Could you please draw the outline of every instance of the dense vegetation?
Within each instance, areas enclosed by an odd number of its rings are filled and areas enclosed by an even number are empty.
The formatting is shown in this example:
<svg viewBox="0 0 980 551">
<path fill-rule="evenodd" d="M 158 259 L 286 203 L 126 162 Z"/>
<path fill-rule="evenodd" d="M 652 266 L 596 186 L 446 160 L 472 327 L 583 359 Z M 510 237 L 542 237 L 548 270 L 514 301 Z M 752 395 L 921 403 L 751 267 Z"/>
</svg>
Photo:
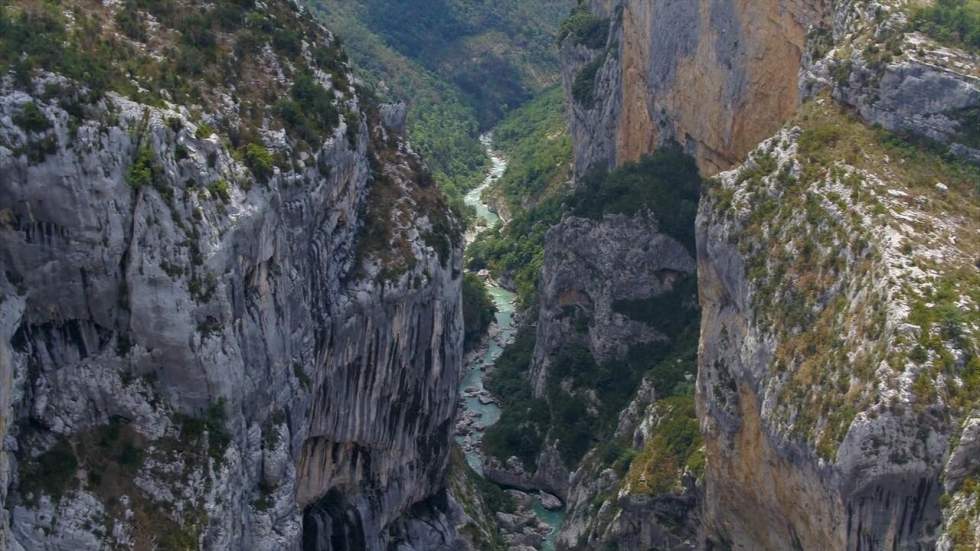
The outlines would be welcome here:
<svg viewBox="0 0 980 551">
<path fill-rule="evenodd" d="M 615 311 L 658 330 L 667 340 L 633 346 L 623 359 L 599 364 L 584 344 L 569 343 L 552 361 L 543 399 L 533 399 L 527 386 L 534 336 L 522 333 L 514 344 L 505 351 L 487 382 L 489 389 L 504 400 L 502 420 L 488 430 L 484 441 L 489 454 L 505 458 L 515 454 L 531 469 L 545 438 L 558 440 L 558 448 L 567 466 L 575 466 L 585 454 L 615 428 L 619 412 L 626 406 L 644 377 L 650 377 L 660 397 L 693 395 L 693 375 L 695 370 L 699 319 L 696 277 L 690 276 L 677 281 L 670 292 L 643 300 L 615 301 Z M 694 250 L 694 222 L 700 190 L 700 179 L 694 160 L 677 149 L 669 147 L 608 173 L 596 172 L 588 176 L 578 190 L 564 198 L 564 208 L 555 196 L 514 219 L 508 229 L 521 236 L 531 235 L 533 240 L 503 239 L 499 232 L 471 256 L 470 263 L 482 262 L 496 252 L 492 247 L 510 247 L 502 258 L 527 263 L 535 277 L 540 269 L 540 241 L 532 241 L 558 220 L 563 211 L 576 216 L 598 218 L 611 214 L 633 215 L 648 209 L 660 220 L 660 229 Z M 533 219 L 531 227 L 521 226 Z"/>
<path fill-rule="evenodd" d="M 319 7 L 329 25 L 343 33 L 345 45 L 359 73 L 383 100 L 403 100 L 408 104 L 407 130 L 414 149 L 425 158 L 429 169 L 440 186 L 459 208 L 464 192 L 478 184 L 483 177 L 488 160 L 478 139 L 480 128 L 475 109 L 465 103 L 461 94 L 455 87 L 421 65 L 415 60 L 405 56 L 387 46 L 382 38 L 374 34 L 358 20 L 350 5 L 336 5 L 320 1 L 314 5 Z"/>
<path fill-rule="evenodd" d="M 606 60 L 606 55 L 600 55 L 582 67 L 576 75 L 572 85 L 572 96 L 578 104 L 590 109 L 594 106 L 595 100 L 595 92 L 596 80 L 599 71 L 602 67 Z"/>
<path fill-rule="evenodd" d="M 519 306 L 528 308 L 535 303 L 539 275 L 543 259 L 544 238 L 548 229 L 560 220 L 563 212 L 578 216 L 597 219 L 607 214 L 631 215 L 646 208 L 655 214 L 664 232 L 674 237 L 694 252 L 694 220 L 700 191 L 700 179 L 694 160 L 675 147 L 666 147 L 634 163 L 630 163 L 608 173 L 598 170 L 586 176 L 578 190 L 568 195 L 554 177 L 564 178 L 568 166 L 557 164 L 538 178 L 553 181 L 536 205 L 517 183 L 523 179 L 519 176 L 514 178 L 512 187 L 507 187 L 508 175 L 502 179 L 502 193 L 508 202 L 525 201 L 532 206 L 523 210 L 517 204 L 512 207 L 513 218 L 507 226 L 485 231 L 467 251 L 468 264 L 471 269 L 489 268 L 493 272 L 511 275 L 518 294 Z M 529 146 L 536 142 L 519 140 L 518 144 Z M 523 147 L 517 147 L 515 158 L 522 155 Z M 539 166 L 532 162 L 527 165 L 517 162 L 517 166 Z M 530 170 L 524 174 L 536 174 Z"/>
<path fill-rule="evenodd" d="M 487 192 L 495 203 L 512 215 L 510 224 L 485 231 L 467 250 L 470 269 L 488 268 L 495 273 L 510 276 L 517 290 L 519 304 L 526 308 L 534 304 L 538 277 L 543 259 L 544 236 L 547 230 L 560 220 L 561 198 L 570 175 L 572 153 L 566 118 L 565 103 L 560 89 L 555 87 L 512 113 L 494 130 L 494 144 L 508 160 L 507 170 L 495 186 Z"/>
<path fill-rule="evenodd" d="M 635 163 L 629 163 L 607 174 L 601 169 L 587 175 L 574 196 L 569 199 L 570 213 L 576 216 L 599 219 L 608 214 L 618 214 L 631 215 L 644 210 L 651 210 L 658 220 L 662 231 L 684 243 L 692 253 L 695 249 L 693 220 L 696 214 L 701 181 L 695 161 L 674 145 L 660 149 Z"/>
<path fill-rule="evenodd" d="M 561 220 L 561 198 L 556 196 L 547 199 L 531 209 L 518 211 L 509 224 L 483 232 L 478 240 L 467 249 L 468 267 L 473 270 L 488 269 L 511 278 L 516 289 L 518 305 L 523 309 L 532 309 L 537 299 L 537 287 L 544 256 L 544 243 L 546 232 Z"/>
<path fill-rule="evenodd" d="M 695 281 L 692 277 L 678 284 L 672 292 L 634 307 L 631 311 L 641 321 L 645 321 L 668 337 L 667 341 L 633 347 L 622 360 L 598 364 L 584 345 L 570 345 L 553 361 L 546 385 L 545 399 L 535 399 L 527 382 L 534 345 L 533 328 L 525 328 L 501 356 L 486 383 L 488 388 L 503 401 L 501 420 L 487 430 L 484 441 L 486 453 L 502 459 L 517 455 L 531 469 L 546 437 L 558 440 L 558 449 L 567 466 L 574 467 L 588 450 L 600 443 L 615 429 L 619 413 L 631 400 L 643 377 L 650 377 L 660 397 L 692 396 L 696 360 L 699 320 Z"/>
<path fill-rule="evenodd" d="M 341 121 L 334 94 L 310 76 L 315 69 L 330 75 L 331 87 L 343 94 L 351 94 L 345 56 L 337 43 L 324 44 L 324 33 L 285 4 L 273 3 L 259 7 L 253 0 L 221 0 L 208 5 L 190 5 L 179 0 L 126 0 L 116 10 L 83 8 L 77 5 L 48 2 L 6 2 L 0 5 L 0 66 L 12 69 L 18 84 L 25 87 L 39 69 L 56 72 L 85 85 L 83 91 L 50 89 L 51 93 L 75 119 L 85 116 L 85 106 L 111 90 L 146 104 L 162 106 L 165 102 L 218 108 L 223 100 L 220 91 L 235 90 L 241 120 L 235 122 L 211 121 L 225 126 L 218 129 L 242 155 L 258 153 L 258 129 L 266 125 L 283 128 L 297 144 L 315 145 Z M 294 80 L 291 89 L 285 90 L 268 74 L 257 53 L 268 46 L 287 63 L 283 70 Z M 313 46 L 309 60 L 300 54 L 304 39 Z"/>
<path fill-rule="evenodd" d="M 578 46 L 582 46 L 591 50 L 600 50 L 605 48 L 608 40 L 610 21 L 595 15 L 588 6 L 581 2 L 561 24 L 559 32 L 559 43 L 564 44 L 567 40 Z M 588 109 L 592 108 L 595 102 L 595 90 L 596 78 L 605 61 L 610 50 L 606 49 L 602 52 L 594 55 L 592 59 L 578 70 L 572 83 L 571 92 L 572 97 L 576 103 Z"/>
<path fill-rule="evenodd" d="M 514 341 L 503 352 L 497 360 L 493 370 L 485 381 L 486 387 L 501 400 L 502 415 L 498 422 L 487 429 L 483 441 L 484 451 L 491 456 L 504 460 L 512 456 L 518 457 L 526 467 L 533 469 L 537 456 L 541 450 L 545 433 L 552 417 L 547 402 L 533 397 L 529 383 L 529 371 L 535 343 L 534 328 L 524 324 L 520 329 Z"/>
<path fill-rule="evenodd" d="M 567 348 L 553 361 L 547 384 L 547 397 L 552 409 L 552 435 L 559 438 L 559 450 L 567 465 L 576 465 L 588 450 L 600 442 L 615 429 L 619 413 L 633 397 L 643 377 L 650 377 L 660 397 L 693 395 L 693 378 L 695 371 L 699 321 L 695 284 L 680 284 L 670 293 L 648 303 L 648 309 L 639 312 L 647 319 L 655 319 L 660 322 L 649 324 L 667 337 L 667 341 L 633 346 L 623 359 L 602 364 L 596 362 L 587 348 L 581 345 Z M 676 310 L 663 310 L 665 304 L 678 305 Z M 592 392 L 595 397 L 594 401 L 588 397 Z"/>
<path fill-rule="evenodd" d="M 966 48 L 975 52 L 980 52 L 980 0 L 937 0 L 935 3 L 915 10 L 912 19 L 912 25 L 915 29 L 925 33 L 939 41 Z"/>
<path fill-rule="evenodd" d="M 377 0 L 355 3 L 332 0 L 313 0 L 309 2 L 333 28 L 342 33 L 358 71 L 383 97 L 404 100 L 409 104 L 408 128 L 413 147 L 423 155 L 441 188 L 459 205 L 464 192 L 478 185 L 489 162 L 478 140 L 479 134 L 499 121 L 501 117 L 558 79 L 557 55 L 552 46 L 560 19 L 566 14 L 571 0 L 508 1 L 487 3 L 470 0 L 411 0 L 405 1 Z"/>
<path fill-rule="evenodd" d="M 704 470 L 704 455 L 701 447 L 702 439 L 696 414 L 693 395 L 678 395 L 659 400 L 656 405 L 657 423 L 645 445 L 629 462 L 626 480 L 629 485 L 631 494 L 659 495 L 669 492 L 676 486 L 681 474 L 688 471 L 698 477 Z"/>
<path fill-rule="evenodd" d="M 550 196 L 560 193 L 564 184 L 570 179 L 572 152 L 571 139 L 567 129 L 567 110 L 561 87 L 554 86 L 512 113 L 494 129 L 494 145 L 508 160 L 507 169 L 492 191 L 496 202 L 504 201 L 506 209 L 512 212 L 533 206 Z"/>
<path fill-rule="evenodd" d="M 464 274 L 462 289 L 464 325 L 464 350 L 470 350 L 478 343 L 489 326 L 494 320 L 497 309 L 485 284 L 479 277 L 472 273 L 468 272 Z"/>
<path fill-rule="evenodd" d="M 396 51 L 417 61 L 428 70 L 441 74 L 461 92 L 467 104 L 475 109 L 481 126 L 488 128 L 510 110 L 531 98 L 543 85 L 557 81 L 557 57 L 553 45 L 559 22 L 569 8 L 570 0 L 501 0 L 493 3 L 473 0 L 366 0 L 357 8 L 359 19 Z"/>
<path fill-rule="evenodd" d="M 588 7 L 580 3 L 561 24 L 558 36 L 560 43 L 569 38 L 576 44 L 582 45 L 591 49 L 599 49 L 605 46 L 608 39 L 609 21 L 594 15 Z"/>
</svg>

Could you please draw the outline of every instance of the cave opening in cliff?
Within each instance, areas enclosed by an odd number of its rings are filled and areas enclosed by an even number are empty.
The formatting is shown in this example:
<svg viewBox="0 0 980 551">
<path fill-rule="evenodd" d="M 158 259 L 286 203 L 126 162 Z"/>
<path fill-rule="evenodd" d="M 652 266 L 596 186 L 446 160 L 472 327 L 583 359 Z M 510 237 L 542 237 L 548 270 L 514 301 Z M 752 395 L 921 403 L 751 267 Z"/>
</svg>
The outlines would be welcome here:
<svg viewBox="0 0 980 551">
<path fill-rule="evenodd" d="M 303 515 L 303 551 L 320 551 L 329 549 L 335 551 L 360 551 L 366 549 L 363 524 L 360 513 L 348 503 L 342 492 L 334 487 L 324 497 L 305 508 Z"/>
</svg>

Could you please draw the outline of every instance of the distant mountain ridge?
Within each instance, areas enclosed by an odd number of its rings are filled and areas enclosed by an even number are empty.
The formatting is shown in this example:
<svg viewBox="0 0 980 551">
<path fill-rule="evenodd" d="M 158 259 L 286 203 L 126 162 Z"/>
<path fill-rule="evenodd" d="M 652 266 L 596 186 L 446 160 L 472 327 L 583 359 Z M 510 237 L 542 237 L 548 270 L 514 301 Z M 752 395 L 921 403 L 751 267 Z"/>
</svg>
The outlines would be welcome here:
<svg viewBox="0 0 980 551">
<path fill-rule="evenodd" d="M 437 180 L 451 196 L 478 183 L 487 160 L 477 136 L 500 121 L 504 115 L 560 80 L 556 44 L 560 21 L 570 12 L 573 0 L 508 1 L 487 3 L 470 0 L 370 0 L 354 3 L 337 0 L 310 0 L 310 5 L 342 38 L 360 75 L 376 88 L 380 95 L 409 103 L 408 131 L 414 147 L 426 158 Z"/>
</svg>

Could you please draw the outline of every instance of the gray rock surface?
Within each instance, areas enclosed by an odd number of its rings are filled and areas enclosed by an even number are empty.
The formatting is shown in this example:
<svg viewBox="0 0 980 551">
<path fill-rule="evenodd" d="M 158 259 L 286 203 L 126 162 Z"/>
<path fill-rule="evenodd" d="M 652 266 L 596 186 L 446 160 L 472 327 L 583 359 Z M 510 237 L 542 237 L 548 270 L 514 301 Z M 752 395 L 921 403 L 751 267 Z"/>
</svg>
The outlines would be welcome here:
<svg viewBox="0 0 980 551">
<path fill-rule="evenodd" d="M 559 510 L 562 508 L 562 503 L 560 499 L 546 492 L 539 492 L 539 499 L 542 506 L 547 510 L 552 510 L 550 511 Z"/>
<path fill-rule="evenodd" d="M 773 255 L 784 249 L 801 263 L 797 239 L 813 230 L 798 215 L 793 222 L 746 218 L 767 196 L 759 191 L 758 178 L 779 206 L 793 199 L 781 194 L 774 175 L 750 175 L 761 167 L 748 155 L 774 155 L 790 181 L 800 176 L 794 145 L 800 134 L 779 129 L 799 111 L 800 101 L 833 102 L 866 121 L 912 139 L 935 142 L 962 159 L 978 161 L 975 121 L 980 101 L 978 57 L 908 30 L 909 3 L 890 0 L 760 2 L 592 0 L 587 7 L 609 25 L 608 44 L 591 49 L 567 37 L 560 46 L 577 180 L 594 168 L 605 169 L 639 157 L 674 139 L 696 158 L 705 176 L 721 173 L 725 202 L 703 202 L 698 224 L 698 270 L 703 311 L 698 388 L 699 414 L 709 456 L 702 506 L 709 545 L 742 549 L 954 548 L 954 542 L 980 541 L 975 494 L 960 489 L 961 481 L 976 477 L 973 413 L 958 411 L 941 399 L 927 407 L 911 388 L 925 373 L 908 359 L 875 359 L 872 349 L 899 350 L 921 330 L 906 319 L 908 305 L 883 280 L 915 289 L 937 274 L 908 268 L 896 248 L 900 238 L 931 239 L 931 231 L 913 232 L 904 220 L 928 220 L 947 231 L 955 222 L 927 209 L 931 197 L 920 190 L 892 190 L 894 175 L 886 169 L 859 175 L 861 184 L 889 203 L 882 231 L 870 219 L 829 208 L 850 232 L 836 250 L 843 268 L 821 294 L 813 311 L 822 311 L 837 296 L 853 308 L 870 300 L 875 311 L 850 312 L 851 326 L 817 342 L 833 346 L 844 355 L 817 370 L 820 378 L 792 388 L 784 351 L 794 334 L 809 335 L 809 325 L 773 330 L 760 320 L 765 311 L 791 312 L 794 296 L 768 297 L 758 304 L 760 259 L 746 255 L 754 246 Z M 583 541 L 603 542 L 598 530 L 624 519 L 635 526 L 654 525 L 652 510 L 630 518 L 624 500 L 607 499 L 592 508 L 593 498 L 616 491 L 616 473 L 591 464 L 589 455 L 571 479 L 568 501 L 571 510 L 559 542 L 571 549 Z M 608 243 L 591 236 L 560 248 L 567 257 L 546 257 L 537 347 L 556 351 L 565 343 L 588 343 L 594 355 L 609 351 L 560 322 L 550 286 L 562 262 L 580 252 L 609 249 Z M 621 415 L 617 435 L 642 444 L 645 400 L 639 395 Z M 869 275 L 853 267 L 860 261 L 847 248 L 866 239 L 881 247 Z M 832 198 L 851 194 L 827 177 L 806 192 L 859 211 L 858 206 Z M 976 233 L 931 243 L 939 272 L 962 253 L 944 248 Z M 582 101 L 572 93 L 585 70 L 598 67 L 590 83 L 594 102 Z M 925 377 L 938 388 L 956 388 L 958 375 L 933 373 Z M 536 390 L 547 375 L 547 358 L 535 354 Z M 785 283 L 815 276 L 771 266 Z M 949 356 L 960 367 L 972 354 L 947 343 Z M 811 347 L 793 360 L 823 361 L 825 353 Z M 564 293 L 565 303 L 590 305 L 594 296 Z M 952 193 L 946 183 L 924 182 L 944 197 Z M 882 162 L 900 165 L 906 160 L 885 157 Z M 875 325 L 870 337 L 857 328 Z M 632 511 L 643 511 L 646 505 L 636 501 Z M 817 405 L 840 393 L 832 405 Z M 833 171 L 851 170 L 839 162 Z M 609 343 L 623 336 L 608 333 Z"/>
<path fill-rule="evenodd" d="M 793 247 L 819 219 L 788 210 L 779 216 L 778 231 L 757 233 L 746 224 L 754 212 L 738 173 L 755 169 L 755 158 L 738 170 L 720 175 L 719 186 L 735 191 L 736 201 L 723 210 L 714 199 L 703 199 L 698 221 L 699 273 L 703 311 L 697 399 L 707 448 L 705 515 L 711 537 L 767 548 L 790 547 L 797 542 L 805 548 L 875 548 L 916 549 L 935 545 L 944 519 L 938 498 L 945 491 L 941 477 L 952 431 L 949 420 L 956 410 L 911 388 L 913 382 L 926 376 L 918 362 L 875 355 L 874 350 L 900 351 L 909 346 L 902 333 L 921 329 L 910 325 L 908 302 L 918 299 L 928 278 L 918 278 L 914 267 L 898 249 L 904 231 L 901 216 L 913 215 L 938 222 L 945 214 L 908 200 L 909 192 L 875 174 L 857 171 L 869 192 L 887 198 L 886 217 L 875 225 L 864 226 L 873 205 L 853 198 L 837 203 L 843 238 L 853 244 L 859 234 L 870 243 L 863 252 L 832 244 L 820 254 L 837 257 L 835 276 L 807 295 L 810 310 L 827 316 L 837 308 L 856 313 L 872 303 L 882 310 L 876 317 L 859 318 L 867 329 L 845 333 L 838 339 L 820 337 L 809 352 L 777 369 L 796 330 L 786 324 L 792 317 L 779 300 L 760 298 L 771 273 L 781 273 L 782 282 L 798 281 L 795 274 L 782 271 L 779 255 L 752 256 L 777 247 Z M 799 129 L 784 131 L 760 146 L 755 155 L 776 158 L 772 173 L 762 179 L 763 193 L 781 194 L 776 172 L 800 170 L 796 147 Z M 810 201 L 830 201 L 840 192 L 832 176 L 809 184 Z M 822 381 L 799 389 L 805 362 L 817 362 Z M 948 263 L 957 255 L 948 241 L 929 241 Z M 764 261 L 763 277 L 749 278 L 747 269 Z M 951 344 L 947 353 L 958 358 L 963 353 Z M 841 355 L 841 361 L 827 362 L 829 352 Z M 862 268 L 861 259 L 871 257 L 872 266 Z M 849 384 L 836 383 L 836 392 L 828 382 L 836 378 Z M 903 281 L 901 290 L 886 281 Z M 867 367 L 854 360 L 866 355 Z M 828 406 L 816 407 L 820 400 L 830 401 Z M 939 273 L 952 268 L 940 263 Z M 969 443 L 969 425 L 963 430 Z"/>
<path fill-rule="evenodd" d="M 830 89 L 836 100 L 855 109 L 865 120 L 900 134 L 923 138 L 945 146 L 951 154 L 980 163 L 980 147 L 976 142 L 976 118 L 971 119 L 969 113 L 980 108 L 980 59 L 974 54 L 939 44 L 921 33 L 903 31 L 908 27 L 908 13 L 891 2 L 869 1 L 838 8 L 832 30 L 836 47 L 823 57 L 814 57 L 801 71 L 801 85 L 804 95 L 812 95 L 823 89 Z"/>
<path fill-rule="evenodd" d="M 444 257 L 427 241 L 441 212 L 427 210 L 417 172 L 420 162 L 398 136 L 366 114 L 350 133 L 344 122 L 305 160 L 259 184 L 217 136 L 200 139 L 186 109 L 149 107 L 110 93 L 74 128 L 58 101 L 13 88 L 5 80 L 0 91 L 0 410 L 0 497 L 11 527 L 0 531 L 0 542 L 12 549 L 67 550 L 141 546 L 147 536 L 140 523 L 159 522 L 156 529 L 206 549 L 296 549 L 303 539 L 319 541 L 315 549 L 335 549 L 339 530 L 348 544 L 376 550 L 396 541 L 405 549 L 455 548 L 453 526 L 438 505 L 415 510 L 444 489 L 461 356 L 460 250 L 454 237 Z M 388 275 L 376 251 L 359 251 L 372 178 L 371 155 L 385 158 L 378 167 L 394 185 L 406 224 L 392 230 L 414 260 L 404 273 Z M 70 473 L 56 495 L 26 472 L 66 443 L 80 466 L 103 460 L 89 449 L 113 425 L 141 451 L 131 475 Z M 126 180 L 139 146 L 148 147 L 160 171 L 153 185 L 135 189 Z M 26 133 L 10 120 L 31 100 L 54 125 L 42 135 Z M 20 145 L 44 138 L 55 144 L 39 161 L 20 153 Z M 61 78 L 49 74 L 33 84 L 36 91 Z M 417 513 L 429 519 L 420 525 L 411 518 Z"/>
<path fill-rule="evenodd" d="M 630 346 L 661 340 L 665 337 L 649 326 L 617 312 L 614 307 L 615 301 L 644 299 L 670 291 L 681 278 L 694 273 L 695 265 L 692 256 L 678 241 L 659 232 L 657 221 L 651 212 L 634 216 L 608 215 L 601 221 L 569 217 L 547 232 L 540 288 L 540 304 L 531 377 L 537 396 L 543 395 L 550 365 L 561 350 L 578 343 L 586 345 L 598 363 L 623 358 Z"/>
<path fill-rule="evenodd" d="M 651 495 L 644 493 L 633 493 L 626 480 L 612 468 L 605 465 L 599 451 L 591 451 L 571 476 L 566 518 L 557 537 L 557 548 L 563 550 L 617 547 L 621 549 L 698 549 L 701 542 L 701 510 L 703 488 L 693 475 L 683 474 L 682 491 Z M 621 412 L 615 438 L 626 441 L 632 446 L 634 455 L 642 452 L 647 441 L 656 433 L 658 416 L 655 406 L 655 391 L 650 380 L 645 378 L 631 403 Z"/>
</svg>

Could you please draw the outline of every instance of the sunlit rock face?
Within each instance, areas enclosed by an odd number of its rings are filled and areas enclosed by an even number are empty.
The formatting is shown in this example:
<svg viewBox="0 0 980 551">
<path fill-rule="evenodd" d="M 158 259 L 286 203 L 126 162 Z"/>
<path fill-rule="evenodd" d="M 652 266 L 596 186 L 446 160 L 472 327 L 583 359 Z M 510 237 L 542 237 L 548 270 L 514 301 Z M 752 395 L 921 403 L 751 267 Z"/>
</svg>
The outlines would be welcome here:
<svg viewBox="0 0 980 551">
<path fill-rule="evenodd" d="M 596 101 L 590 106 L 575 101 L 571 123 L 575 147 L 577 173 L 582 174 L 591 167 L 633 161 L 671 139 L 685 146 L 707 176 L 732 166 L 760 141 L 773 133 L 795 110 L 799 101 L 797 78 L 805 49 L 808 27 L 821 24 L 829 15 L 829 3 L 818 1 L 785 2 L 777 0 L 746 2 L 720 0 L 695 2 L 642 1 L 592 2 L 595 14 L 609 20 L 608 43 L 593 49 L 566 38 L 562 46 L 565 86 L 570 91 L 581 68 L 596 59 L 604 59 L 596 75 Z"/>
<path fill-rule="evenodd" d="M 595 25 L 582 23 L 562 39 L 563 82 L 570 105 L 576 178 L 634 160 L 667 143 L 678 143 L 696 159 L 704 176 L 717 177 L 702 201 L 697 224 L 697 269 L 702 310 L 697 399 L 706 463 L 699 506 L 702 546 L 743 549 L 951 548 L 977 539 L 976 466 L 966 466 L 966 452 L 975 449 L 975 339 L 949 339 L 924 313 L 948 308 L 963 313 L 977 309 L 976 297 L 966 290 L 975 283 L 975 189 L 952 193 L 941 180 L 957 172 L 955 162 L 978 160 L 975 113 L 980 103 L 977 56 L 911 31 L 909 5 L 893 1 L 816 2 L 653 1 L 597 0 L 586 5 Z M 597 515 L 574 511 L 561 540 L 571 548 L 583 538 L 598 542 L 628 516 L 607 499 Z M 621 487 L 610 470 L 578 473 L 569 493 L 584 505 L 595 495 Z M 926 160 L 890 147 L 879 126 L 911 141 L 925 141 L 946 157 Z M 658 523 L 651 511 L 647 525 Z"/>
</svg>

